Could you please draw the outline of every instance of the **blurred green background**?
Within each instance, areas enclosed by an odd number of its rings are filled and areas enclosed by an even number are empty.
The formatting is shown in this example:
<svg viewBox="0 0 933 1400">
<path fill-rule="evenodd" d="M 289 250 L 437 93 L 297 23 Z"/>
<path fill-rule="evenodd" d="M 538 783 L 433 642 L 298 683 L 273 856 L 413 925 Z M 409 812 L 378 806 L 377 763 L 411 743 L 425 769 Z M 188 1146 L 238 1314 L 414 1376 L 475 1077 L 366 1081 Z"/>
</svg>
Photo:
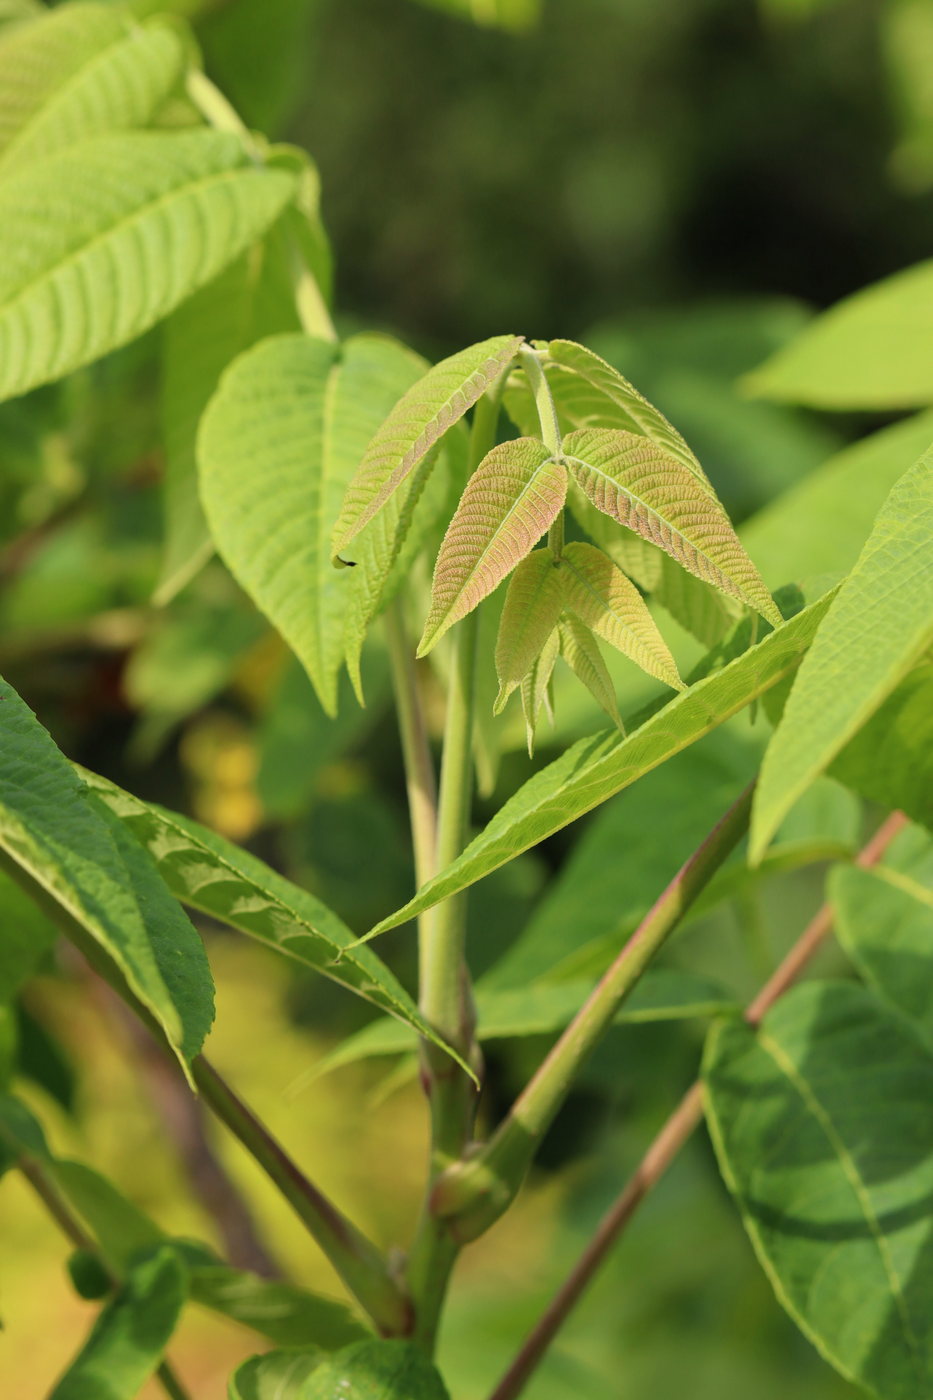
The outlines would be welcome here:
<svg viewBox="0 0 933 1400">
<path fill-rule="evenodd" d="M 499 331 L 586 339 L 663 408 L 693 445 L 736 520 L 743 521 L 885 419 L 867 415 L 818 416 L 744 398 L 736 381 L 799 330 L 814 310 L 931 253 L 933 231 L 933 0 L 546 0 L 536 21 L 532 3 L 393 0 L 238 0 L 201 7 L 183 1 L 172 8 L 194 14 L 208 69 L 252 125 L 307 146 L 321 169 L 325 220 L 336 252 L 338 324 L 385 328 L 434 358 Z M 162 612 L 150 607 L 161 543 L 158 333 L 88 370 L 0 409 L 0 666 L 71 755 L 144 795 L 193 812 L 309 884 L 360 931 L 406 898 L 413 881 L 384 657 L 377 643 L 368 654 L 369 707 L 326 722 L 296 665 L 215 563 Z M 705 1140 L 697 1139 L 644 1211 L 527 1392 L 532 1400 L 633 1400 L 637 1396 L 825 1400 L 851 1395 L 783 1316 L 733 1214 Z M 703 1022 L 618 1027 L 596 1058 L 547 1141 L 541 1165 L 517 1209 L 462 1261 L 441 1354 L 458 1400 L 481 1400 L 657 1126 L 695 1074 Z M 294 1088 L 298 1076 L 366 1018 L 363 1005 L 216 930 L 207 930 L 221 1008 L 211 1052 L 328 1189 L 385 1243 L 406 1237 L 416 1206 L 426 1124 L 414 1083 L 375 1061 Z M 750 771 L 764 738 L 762 720 L 732 725 L 606 809 L 478 887 L 471 905 L 476 970 L 496 964 L 500 986 L 597 971 Z M 59 1144 L 105 1168 L 168 1226 L 210 1238 L 213 1224 L 184 1200 L 180 1164 L 113 1025 L 84 998 L 75 969 L 58 962 L 25 995 L 21 1059 L 29 1094 Z M 59 1242 L 20 1186 L 3 1183 L 0 1366 L 10 1395 L 40 1398 L 83 1334 L 90 1308 L 69 1296 Z M 746 996 L 820 901 L 821 864 L 730 890 L 677 940 L 667 962 Z M 250 1335 L 194 1315 L 172 1351 L 197 1400 L 222 1400 L 232 1362 L 258 1348 Z M 301 1280 L 334 1289 L 330 1274 L 234 1148 L 217 1143 L 232 1172 L 251 1192 L 275 1257 Z M 785 847 L 822 857 L 853 848 L 866 815 L 829 782 L 785 834 Z M 537 1037 L 489 1043 L 488 1117 L 500 1110 L 547 1046 Z M 487 765 L 478 821 L 529 775 L 520 723 L 510 716 L 496 730 L 501 766 Z M 536 762 L 602 722 L 589 703 L 568 690 Z M 383 948 L 409 982 L 414 972 L 413 935 L 402 929 Z M 624 708 L 643 699 L 643 680 L 619 670 Z"/>
</svg>

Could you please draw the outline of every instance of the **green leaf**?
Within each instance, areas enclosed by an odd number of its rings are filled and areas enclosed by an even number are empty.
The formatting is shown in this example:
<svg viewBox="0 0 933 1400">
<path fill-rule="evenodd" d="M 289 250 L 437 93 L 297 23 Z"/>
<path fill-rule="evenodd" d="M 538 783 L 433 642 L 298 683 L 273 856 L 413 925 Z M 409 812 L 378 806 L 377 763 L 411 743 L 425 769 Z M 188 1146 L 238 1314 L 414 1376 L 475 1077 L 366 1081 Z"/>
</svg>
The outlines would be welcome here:
<svg viewBox="0 0 933 1400">
<path fill-rule="evenodd" d="M 131 28 L 115 12 L 77 5 L 57 12 L 23 35 L 10 49 L 29 48 L 26 54 L 0 49 L 0 82 L 8 83 L 25 108 L 26 120 L 16 127 L 0 150 L 0 177 L 91 137 L 146 126 L 181 77 L 188 56 L 181 32 L 160 21 Z M 8 64 L 19 62 L 36 66 L 24 70 L 30 77 L 24 91 L 21 77 L 5 76 Z M 71 33 L 75 43 L 64 53 L 62 44 L 65 33 L 74 30 L 75 11 L 84 10 L 80 34 Z M 46 86 L 50 72 L 63 63 L 71 70 L 53 89 Z M 88 32 L 100 37 L 93 50 L 84 49 Z M 78 70 L 71 67 L 80 55 L 85 60 Z M 113 35 L 106 40 L 104 34 L 109 26 Z M 42 75 L 39 84 L 35 82 L 37 70 Z M 6 113 L 0 112 L 0 130 Z"/>
<path fill-rule="evenodd" d="M 933 661 L 912 670 L 835 759 L 829 771 L 832 775 L 865 797 L 890 809 L 900 809 L 907 815 L 933 829 Z"/>
<path fill-rule="evenodd" d="M 515 569 L 510 580 L 500 620 L 495 653 L 496 666 L 500 687 L 494 713 L 500 713 L 510 695 L 537 663 L 547 647 L 563 608 L 561 578 L 553 553 L 547 548 L 533 551 Z M 535 716 L 544 694 L 532 707 Z M 557 653 L 555 644 L 551 666 Z"/>
<path fill-rule="evenodd" d="M 366 536 L 357 569 L 337 571 L 331 564 L 329 530 L 364 446 L 408 385 L 418 378 L 419 359 L 384 336 L 360 335 L 342 347 L 298 334 L 269 338 L 239 357 L 225 374 L 203 420 L 198 446 L 203 501 L 215 544 L 240 584 L 272 622 L 301 661 L 327 713 L 336 711 L 338 673 L 349 651 L 352 673 L 357 666 L 366 625 L 381 602 L 387 577 L 403 547 L 420 485 L 418 476 Z"/>
<path fill-rule="evenodd" d="M 749 391 L 774 399 L 828 409 L 896 409 L 931 404 L 933 398 L 933 262 L 929 259 L 863 290 L 817 317 L 798 338 L 744 380 Z"/>
<path fill-rule="evenodd" d="M 61 919 L 66 933 L 119 990 L 129 989 L 163 1029 L 184 1065 L 199 1051 L 213 1018 L 213 988 L 201 940 L 160 879 L 153 861 L 85 787 L 48 735 L 12 688 L 0 680 L 0 730 L 6 762 L 0 777 L 0 844 L 7 872 Z"/>
<path fill-rule="evenodd" d="M 472 475 L 446 533 L 435 565 L 431 607 L 417 655 L 425 656 L 452 625 L 473 610 L 529 552 L 554 521 L 565 503 L 567 470 L 538 439 L 522 438 L 495 446 Z"/>
<path fill-rule="evenodd" d="M 402 1341 L 373 1341 L 356 1344 L 331 1357 L 312 1373 L 301 1395 L 301 1400 L 350 1400 L 449 1400 L 449 1395 L 436 1369 L 420 1350 L 410 1343 Z"/>
<path fill-rule="evenodd" d="M 324 1358 L 322 1351 L 302 1349 L 293 1351 L 277 1351 L 250 1358 L 238 1368 L 229 1383 L 228 1400 L 306 1400 L 308 1379 Z"/>
<path fill-rule="evenodd" d="M 552 1034 L 569 1024 L 594 988 L 592 978 L 574 978 L 557 982 L 541 982 L 502 988 L 487 985 L 487 978 L 476 985 L 477 1035 L 480 1042 Z M 739 1013 L 740 1006 L 723 985 L 695 974 L 669 969 L 648 969 L 615 1018 L 615 1024 L 638 1024 Z M 390 1019 L 378 1019 L 342 1041 L 293 1084 L 293 1093 L 331 1071 L 368 1059 L 403 1054 L 415 1050 L 416 1042 L 409 1029 Z"/>
<path fill-rule="evenodd" d="M 122 345 L 148 329 L 231 262 L 270 226 L 294 191 L 294 178 L 284 172 L 249 168 L 239 138 L 219 132 L 199 131 L 170 134 L 132 133 L 95 138 L 17 174 L 0 184 L 0 224 L 6 253 L 0 269 L 0 397 L 9 398 L 56 379 Z"/>
<path fill-rule="evenodd" d="M 829 874 L 828 893 L 834 912 L 837 935 L 863 977 L 882 997 L 907 1015 L 933 1045 L 933 983 L 928 975 L 933 938 L 933 841 L 925 838 L 928 866 L 926 880 L 884 864 L 868 871 L 854 866 L 838 866 Z"/>
<path fill-rule="evenodd" d="M 38 969 L 53 947 L 58 936 L 58 929 L 21 887 L 5 875 L 0 874 L 0 1003 L 12 1002 L 21 988 Z"/>
<path fill-rule="evenodd" d="M 716 498 L 698 487 L 695 477 L 679 462 L 634 433 L 617 430 L 584 429 L 569 434 L 562 443 L 570 469 L 594 506 L 663 549 L 688 571 L 756 610 L 774 624 L 779 617 L 767 588 L 739 542 L 725 512 Z"/>
<path fill-rule="evenodd" d="M 332 553 L 337 557 L 382 507 L 436 443 L 465 414 L 512 361 L 523 340 L 519 336 L 498 336 L 469 347 L 434 366 L 401 398 L 370 443 L 347 490 L 333 534 Z"/>
<path fill-rule="evenodd" d="M 930 1252 L 933 1181 L 933 1119 L 927 1110 L 933 1091 L 933 1057 L 907 1023 L 853 983 L 809 983 L 788 993 L 767 1016 L 758 1034 L 738 1021 L 713 1028 L 704 1061 L 708 1122 L 721 1167 L 757 1253 L 782 1304 L 818 1349 L 841 1373 L 883 1400 L 916 1400 L 933 1386 Z"/>
<path fill-rule="evenodd" d="M 49 1400 L 130 1400 L 159 1366 L 165 1348 L 176 1326 L 186 1295 L 186 1279 L 184 1270 L 173 1250 L 161 1247 L 148 1259 L 136 1265 L 115 1297 L 102 1311 L 83 1348 L 51 1393 Z"/>
<path fill-rule="evenodd" d="M 378 925 L 373 936 L 401 923 L 469 885 L 607 800 L 723 723 L 797 667 L 830 603 L 831 595 L 826 595 L 742 654 L 679 695 L 622 738 L 613 730 L 580 741 L 524 784 L 453 864 L 427 884 L 407 906 Z"/>
<path fill-rule="evenodd" d="M 419 1034 L 441 1045 L 395 976 L 371 950 L 353 947 L 353 936 L 340 919 L 312 895 L 276 873 L 257 858 L 187 818 L 144 803 L 99 776 L 85 772 L 87 784 L 153 857 L 169 889 L 185 904 L 271 946 L 338 983 L 413 1026 Z"/>
<path fill-rule="evenodd" d="M 565 547 L 560 562 L 565 602 L 572 613 L 598 636 L 636 663 L 640 668 L 675 689 L 684 689 L 677 667 L 639 591 L 603 551 L 583 542 L 573 542 Z"/>
<path fill-rule="evenodd" d="M 522 682 L 521 698 L 526 727 L 527 742 L 529 757 L 533 756 L 535 731 L 538 717 L 543 704 L 553 720 L 553 711 L 550 701 L 550 684 L 553 671 L 560 649 L 560 637 L 556 627 L 544 644 Z"/>
<path fill-rule="evenodd" d="M 478 25 L 501 28 L 506 30 L 520 32 L 532 27 L 539 18 L 541 0 L 421 0 L 424 4 L 471 20 Z"/>
<path fill-rule="evenodd" d="M 857 563 L 832 604 L 795 681 L 783 715 L 766 754 L 755 799 L 750 842 L 751 860 L 759 860 L 782 817 L 814 778 L 825 769 L 923 655 L 933 640 L 933 455 L 928 453 L 901 478 L 890 494 Z"/>
<path fill-rule="evenodd" d="M 624 734 L 625 730 L 618 708 L 614 686 L 596 640 L 589 628 L 576 617 L 570 614 L 560 624 L 558 630 L 560 654 L 573 673 L 582 683 L 603 710 Z"/>
<path fill-rule="evenodd" d="M 191 1268 L 190 1300 L 210 1308 L 268 1338 L 279 1346 L 305 1346 L 311 1343 L 325 1350 L 335 1350 L 367 1337 L 367 1330 L 345 1304 L 313 1293 L 289 1283 L 266 1279 L 224 1264 L 204 1262 Z"/>
</svg>

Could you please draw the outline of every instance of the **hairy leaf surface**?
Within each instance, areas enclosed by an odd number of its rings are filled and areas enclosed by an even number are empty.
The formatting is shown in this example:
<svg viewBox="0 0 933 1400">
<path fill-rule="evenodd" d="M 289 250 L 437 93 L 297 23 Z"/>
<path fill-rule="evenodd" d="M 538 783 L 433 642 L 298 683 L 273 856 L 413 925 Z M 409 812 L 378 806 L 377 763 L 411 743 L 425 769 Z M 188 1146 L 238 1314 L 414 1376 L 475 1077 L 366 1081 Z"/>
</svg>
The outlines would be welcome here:
<svg viewBox="0 0 933 1400">
<path fill-rule="evenodd" d="M 333 534 L 332 553 L 338 555 L 387 501 L 445 433 L 475 404 L 487 387 L 496 380 L 516 354 L 523 340 L 515 336 L 498 336 L 474 345 L 435 365 L 398 402 L 368 446 L 348 489 Z"/>
<path fill-rule="evenodd" d="M 85 776 L 89 786 L 151 854 L 169 888 L 184 903 L 270 945 L 337 982 L 415 1027 L 420 1034 L 439 1043 L 394 975 L 371 950 L 351 946 L 354 937 L 338 917 L 313 896 L 267 867 L 262 861 L 187 818 L 143 802 L 89 771 Z"/>
<path fill-rule="evenodd" d="M 603 551 L 583 542 L 573 542 L 565 547 L 561 559 L 560 568 L 566 605 L 575 616 L 600 637 L 643 669 L 675 689 L 684 688 L 676 665 L 648 609 L 636 587 Z"/>
<path fill-rule="evenodd" d="M 0 681 L 0 732 L 5 760 L 0 777 L 0 845 L 8 872 L 46 907 L 57 911 L 66 933 L 120 991 L 125 985 L 160 1025 L 184 1064 L 198 1052 L 213 1018 L 213 987 L 201 940 L 159 876 L 151 858 L 91 794 L 12 687 Z"/>
<path fill-rule="evenodd" d="M 598 508 L 664 550 L 691 573 L 754 608 L 774 624 L 780 617 L 758 572 L 742 548 L 722 506 L 714 496 L 698 490 L 695 478 L 684 466 L 638 435 L 623 431 L 583 430 L 569 434 L 562 445 L 570 468 L 586 495 Z"/>
<path fill-rule="evenodd" d="M 596 639 L 588 626 L 573 614 L 568 614 L 560 623 L 558 630 L 561 657 L 603 710 L 624 734 L 624 727 L 618 708 L 614 686 Z"/>
<path fill-rule="evenodd" d="M 521 689 L 521 699 L 526 728 L 526 737 L 529 756 L 533 756 L 536 723 L 543 705 L 553 721 L 553 714 L 550 698 L 550 683 L 560 648 L 560 636 L 556 627 L 545 642 L 522 682 Z"/>
<path fill-rule="evenodd" d="M 831 595 L 824 596 L 758 643 L 687 689 L 622 738 L 612 730 L 581 740 L 524 784 L 451 866 L 428 883 L 408 905 L 378 925 L 373 935 L 400 924 L 453 893 L 458 892 L 613 796 L 723 723 L 797 667 L 830 604 Z"/>
<path fill-rule="evenodd" d="M 432 604 L 417 654 L 425 655 L 454 623 L 469 613 L 522 561 L 560 513 L 566 495 L 567 473 L 563 463 L 551 457 L 546 447 L 537 439 L 523 438 L 502 443 L 487 455 L 471 477 L 445 535 L 434 569 Z"/>
<path fill-rule="evenodd" d="M 745 380 L 750 390 L 770 398 L 827 409 L 893 409 L 927 405 L 933 402 L 933 260 L 927 260 L 854 294 L 815 319 L 801 334 Z"/>
<path fill-rule="evenodd" d="M 750 856 L 759 859 L 781 818 L 814 778 L 824 770 L 919 660 L 933 640 L 933 451 L 924 456 L 896 483 L 854 568 L 833 603 L 798 676 L 764 760 L 753 812 Z"/>
<path fill-rule="evenodd" d="M 560 571 L 550 549 L 533 550 L 514 570 L 508 586 L 497 637 L 495 659 L 500 688 L 494 711 L 499 713 L 512 692 L 523 680 L 547 648 L 549 639 L 554 632 L 564 605 Z"/>
<path fill-rule="evenodd" d="M 281 171 L 245 168 L 245 155 L 239 139 L 221 132 L 200 131 L 177 133 L 131 133 L 99 137 L 11 176 L 0 185 L 0 223 L 4 230 L 6 257 L 0 268 L 0 397 L 8 398 L 58 378 L 138 336 L 228 265 L 273 222 L 295 190 L 294 177 Z"/>
<path fill-rule="evenodd" d="M 798 987 L 780 1000 L 757 1033 L 739 1021 L 713 1028 L 704 1061 L 708 1121 L 723 1175 L 736 1200 L 752 1242 L 782 1304 L 818 1349 L 841 1373 L 883 1400 L 914 1400 L 933 1386 L 933 1324 L 930 1309 L 930 1248 L 933 1235 L 933 1120 L 927 1109 L 933 1089 L 933 1056 L 903 1018 L 852 983 L 814 983 Z"/>
</svg>

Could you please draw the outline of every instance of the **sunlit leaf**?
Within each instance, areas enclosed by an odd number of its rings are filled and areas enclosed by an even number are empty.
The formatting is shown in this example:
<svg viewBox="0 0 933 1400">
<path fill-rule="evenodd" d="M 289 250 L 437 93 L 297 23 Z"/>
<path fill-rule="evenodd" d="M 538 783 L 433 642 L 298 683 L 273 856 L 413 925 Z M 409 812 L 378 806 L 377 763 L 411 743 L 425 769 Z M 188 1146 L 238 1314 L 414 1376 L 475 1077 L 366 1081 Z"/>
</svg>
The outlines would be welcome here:
<svg viewBox="0 0 933 1400">
<path fill-rule="evenodd" d="M 470 409 L 513 359 L 522 341 L 520 336 L 498 336 L 474 345 L 435 365 L 399 401 L 368 446 L 347 492 L 333 533 L 332 553 L 338 556 L 374 516 L 446 432 Z"/>
<path fill-rule="evenodd" d="M 533 755 L 535 731 L 542 704 L 553 718 L 550 701 L 550 682 L 560 648 L 560 637 L 556 627 L 545 642 L 522 682 L 521 698 L 526 727 L 526 733 L 529 756 Z"/>
<path fill-rule="evenodd" d="M 915 1400 L 933 1385 L 930 1248 L 933 1231 L 933 1119 L 927 1110 L 933 1090 L 933 1056 L 906 1020 L 853 983 L 805 983 L 782 998 L 757 1032 L 738 1020 L 713 1028 L 704 1062 L 707 1116 L 720 1165 L 755 1249 L 781 1303 L 818 1349 L 840 1372 L 882 1400 Z"/>
<path fill-rule="evenodd" d="M 312 1372 L 302 1394 L 302 1400 L 365 1400 L 449 1400 L 449 1395 L 437 1371 L 421 1350 L 407 1341 L 373 1341 L 356 1344 L 330 1357 Z"/>
<path fill-rule="evenodd" d="M 558 628 L 560 655 L 603 710 L 624 734 L 624 727 L 618 709 L 614 686 L 596 640 L 589 628 L 574 615 L 570 614 L 563 619 Z"/>
<path fill-rule="evenodd" d="M 324 1359 L 325 1353 L 315 1349 L 303 1348 L 295 1351 L 276 1351 L 250 1358 L 239 1367 L 229 1381 L 228 1400 L 306 1400 L 308 1378 Z"/>
<path fill-rule="evenodd" d="M 505 442 L 492 449 L 470 479 L 445 536 L 435 565 L 431 608 L 417 654 L 425 655 L 454 623 L 474 609 L 530 551 L 561 511 L 566 493 L 567 471 L 561 462 L 551 457 L 546 447 L 536 439 L 524 438 Z"/>
<path fill-rule="evenodd" d="M 623 737 L 610 730 L 580 741 L 524 784 L 449 868 L 430 881 L 409 904 L 377 926 L 372 935 L 402 923 L 477 880 L 583 815 L 707 734 L 793 671 L 799 664 L 829 606 L 832 594 L 827 594 L 753 646 L 678 695 Z"/>
<path fill-rule="evenodd" d="M 750 858 L 759 859 L 781 818 L 814 778 L 821 773 L 921 658 L 933 640 L 933 453 L 928 453 L 899 480 L 887 499 L 857 563 L 833 603 L 794 684 L 779 725 L 766 754 L 755 799 L 750 842 Z"/>
<path fill-rule="evenodd" d="M 549 549 L 533 550 L 515 569 L 510 580 L 501 617 L 496 644 L 496 666 L 500 687 L 494 711 L 499 714 L 510 695 L 523 680 L 541 656 L 555 629 L 564 605 L 560 571 L 555 566 L 555 557 Z"/>
<path fill-rule="evenodd" d="M 141 132 L 99 137 L 10 176 L 0 187 L 0 226 L 4 231 L 5 258 L 0 266 L 0 397 L 9 398 L 56 379 L 140 335 L 228 265 L 270 225 L 294 192 L 294 178 L 280 171 L 249 168 L 239 139 L 217 131 L 170 133 Z"/>
<path fill-rule="evenodd" d="M 657 545 L 697 577 L 756 609 L 773 624 L 779 617 L 767 588 L 740 544 L 724 510 L 715 497 L 697 487 L 696 479 L 684 466 L 638 435 L 623 431 L 581 430 L 569 434 L 562 445 L 570 468 L 586 494 L 596 507 Z"/>
</svg>

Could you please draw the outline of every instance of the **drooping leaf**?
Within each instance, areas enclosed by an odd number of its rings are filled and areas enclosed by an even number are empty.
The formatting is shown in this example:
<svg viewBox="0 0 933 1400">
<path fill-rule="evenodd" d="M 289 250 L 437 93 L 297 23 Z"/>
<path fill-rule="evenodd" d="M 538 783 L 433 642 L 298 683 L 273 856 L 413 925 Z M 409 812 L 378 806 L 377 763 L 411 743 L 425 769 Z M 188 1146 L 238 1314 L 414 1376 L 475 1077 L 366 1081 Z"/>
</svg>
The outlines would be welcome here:
<svg viewBox="0 0 933 1400">
<path fill-rule="evenodd" d="M 6 257 L 0 269 L 0 397 L 8 398 L 54 380 L 120 346 L 147 330 L 230 263 L 271 225 L 294 191 L 294 178 L 282 171 L 247 168 L 243 146 L 235 136 L 209 131 L 170 133 L 141 132 L 99 137 L 10 176 L 0 187 L 0 225 L 4 230 Z"/>
<path fill-rule="evenodd" d="M 750 846 L 751 859 L 760 859 L 779 821 L 812 780 L 824 770 L 924 654 L 933 638 L 933 451 L 924 456 L 896 483 L 854 568 L 830 608 L 792 690 L 779 725 L 766 754 L 755 799 Z"/>
<path fill-rule="evenodd" d="M 198 1052 L 213 1019 L 213 988 L 201 940 L 159 877 L 153 861 L 85 787 L 48 735 L 12 688 L 0 680 L 0 722 L 5 764 L 0 775 L 0 844 L 7 872 L 62 921 L 63 929 L 119 991 L 126 987 L 160 1025 L 184 1064 Z"/>
<path fill-rule="evenodd" d="M 561 622 L 558 629 L 560 655 L 603 710 L 624 734 L 624 726 L 618 710 L 615 690 L 597 641 L 588 627 L 573 614 L 569 614 Z"/>
<path fill-rule="evenodd" d="M 378 604 L 409 527 L 419 481 L 414 478 L 364 540 L 357 569 L 334 570 L 329 551 L 330 529 L 364 445 L 421 368 L 417 357 L 386 337 L 361 334 L 342 347 L 298 334 L 268 338 L 238 358 L 226 372 L 203 420 L 198 446 L 202 496 L 214 541 L 236 578 L 287 641 L 304 666 L 328 714 L 336 710 L 338 674 L 349 648 L 357 667 L 365 626 Z"/>
<path fill-rule="evenodd" d="M 583 542 L 573 542 L 564 548 L 560 564 L 565 602 L 572 613 L 596 634 L 647 672 L 675 689 L 683 688 L 676 665 L 639 591 L 603 551 Z"/>
<path fill-rule="evenodd" d="M 908 873 L 886 862 L 868 871 L 854 866 L 837 866 L 830 874 L 827 891 L 834 910 L 837 935 L 863 977 L 886 1000 L 908 1016 L 933 1045 L 933 986 L 929 974 L 933 935 L 933 842 L 926 836 L 927 869 Z"/>
<path fill-rule="evenodd" d="M 519 336 L 498 336 L 469 347 L 434 366 L 400 399 L 370 443 L 349 486 L 333 532 L 332 553 L 337 557 L 366 524 L 370 521 L 452 425 L 464 415 L 511 362 L 522 342 Z"/>
<path fill-rule="evenodd" d="M 529 756 L 533 756 L 535 731 L 542 704 L 552 716 L 552 708 L 550 704 L 550 682 L 560 648 L 560 637 L 556 627 L 543 645 L 538 655 L 522 682 L 521 698 L 526 727 L 526 733 Z"/>
<path fill-rule="evenodd" d="M 421 1350 L 411 1343 L 403 1341 L 373 1341 L 356 1344 L 330 1357 L 319 1367 L 313 1370 L 302 1394 L 302 1400 L 357 1400 L 449 1400 L 449 1395 L 437 1371 Z"/>
<path fill-rule="evenodd" d="M 417 1028 L 418 1033 L 438 1042 L 404 989 L 384 963 L 369 950 L 352 946 L 353 936 L 340 919 L 315 897 L 273 871 L 260 860 L 191 820 L 143 802 L 97 775 L 86 773 L 86 782 L 157 863 L 161 876 L 175 896 L 186 904 L 265 943 L 326 976 Z"/>
<path fill-rule="evenodd" d="M 178 30 L 158 21 L 130 28 L 114 11 L 91 5 L 71 7 L 54 13 L 12 47 L 18 49 L 30 38 L 29 54 L 7 53 L 7 63 L 0 45 L 0 81 L 5 87 L 4 99 L 28 110 L 27 119 L 13 131 L 0 152 L 0 178 L 89 137 L 146 126 L 182 75 L 187 57 L 185 42 Z M 50 88 L 45 86 L 49 74 L 42 71 L 47 63 L 54 67 L 64 60 L 70 69 L 65 80 Z M 99 36 L 98 46 L 87 52 L 83 43 L 91 32 Z M 11 73 L 8 64 L 24 60 L 35 67 Z M 74 32 L 76 10 L 84 10 L 80 34 Z M 61 46 L 67 30 L 74 42 L 66 53 Z M 86 60 L 77 71 L 71 67 L 77 56 L 84 54 Z M 100 42 L 109 27 L 113 31 L 110 41 Z"/>
<path fill-rule="evenodd" d="M 933 1120 L 926 1109 L 933 1091 L 933 1056 L 905 1020 L 852 983 L 808 983 L 788 993 L 767 1016 L 758 1034 L 739 1021 L 721 1024 L 711 1031 L 704 1062 L 708 1122 L 720 1165 L 759 1258 L 780 1301 L 820 1352 L 843 1374 L 882 1400 L 913 1400 L 929 1391 L 933 1378 L 933 1330 L 930 1307 L 930 1241 L 933 1234 Z"/>
<path fill-rule="evenodd" d="M 797 667 L 830 603 L 831 595 L 826 595 L 737 657 L 687 689 L 623 737 L 610 730 L 582 740 L 524 784 L 451 866 L 429 882 L 409 904 L 377 926 L 372 935 L 400 924 L 449 895 L 463 889 L 613 796 L 723 723 Z"/>
<path fill-rule="evenodd" d="M 52 1391 L 48 1400 L 130 1400 L 159 1366 L 165 1348 L 176 1326 L 186 1295 L 186 1274 L 172 1248 L 159 1248 L 147 1259 L 135 1265 L 117 1294 L 103 1309 L 83 1348 Z"/>
<path fill-rule="evenodd" d="M 227 1400 L 306 1400 L 308 1379 L 324 1359 L 325 1353 L 318 1350 L 304 1348 L 300 1350 L 275 1351 L 251 1358 L 242 1364 L 230 1379 Z"/>
<path fill-rule="evenodd" d="M 724 510 L 714 496 L 699 488 L 693 473 L 642 437 L 625 431 L 583 429 L 567 435 L 562 446 L 570 468 L 585 493 L 598 508 L 663 549 L 691 573 L 754 608 L 772 623 L 779 617 L 769 593 L 750 559 L 744 552 Z"/>
<path fill-rule="evenodd" d="M 552 552 L 547 548 L 532 551 L 515 569 L 509 582 L 497 636 L 495 659 L 500 688 L 494 711 L 500 713 L 512 691 L 520 684 L 542 655 L 555 629 L 564 605 L 561 584 L 561 575 Z"/>
<path fill-rule="evenodd" d="M 930 328 L 933 309 L 933 260 L 920 263 L 859 292 L 817 317 L 802 334 L 745 379 L 749 390 L 767 397 L 827 409 L 893 409 L 927 405 L 933 402 L 933 333 Z"/>
<path fill-rule="evenodd" d="M 492 449 L 470 479 L 446 533 L 435 565 L 431 607 L 417 655 L 424 656 L 453 624 L 473 610 L 531 550 L 562 510 L 566 492 L 567 471 L 561 462 L 551 457 L 546 447 L 536 439 L 524 438 L 505 442 Z"/>
</svg>

